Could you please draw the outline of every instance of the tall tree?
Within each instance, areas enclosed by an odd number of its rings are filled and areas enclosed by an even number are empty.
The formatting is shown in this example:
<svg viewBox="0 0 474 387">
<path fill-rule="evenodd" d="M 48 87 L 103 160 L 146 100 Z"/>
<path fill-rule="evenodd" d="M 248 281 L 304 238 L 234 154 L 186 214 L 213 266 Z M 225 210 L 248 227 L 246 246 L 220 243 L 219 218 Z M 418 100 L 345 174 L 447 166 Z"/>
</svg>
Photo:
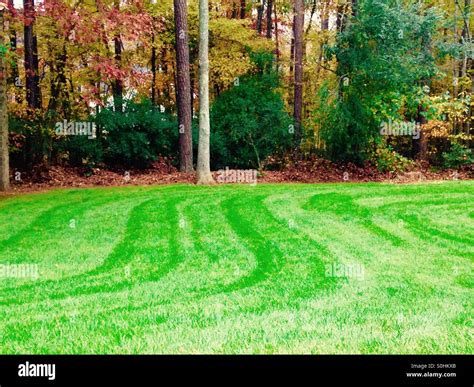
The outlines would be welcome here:
<svg viewBox="0 0 474 387">
<path fill-rule="evenodd" d="M 199 3 L 199 111 L 199 137 L 198 150 L 197 173 L 197 184 L 212 184 L 214 181 L 210 169 L 210 124 L 209 101 L 209 13 L 208 0 L 200 0 Z"/>
<path fill-rule="evenodd" d="M 8 141 L 8 127 L 7 104 L 7 100 L 6 96 L 7 90 L 6 61 L 4 55 L 0 53 L 0 191 L 5 191 L 9 189 L 9 164 Z M 4 22 L 4 14 L 6 7 L 0 3 L 0 27 L 1 31 L 0 38 L 0 46 L 4 46 L 5 27 Z"/>
<path fill-rule="evenodd" d="M 34 32 L 35 17 L 34 0 L 23 0 L 24 12 L 25 19 L 24 26 L 24 52 L 25 64 L 26 86 L 26 94 L 28 106 L 31 109 L 39 109 L 41 106 L 41 99 L 39 83 L 39 70 L 38 61 L 37 38 Z"/>
<path fill-rule="evenodd" d="M 304 0 L 295 0 L 294 34 L 295 69 L 294 74 L 294 113 L 295 135 L 295 139 L 296 145 L 299 145 L 301 139 L 302 127 L 301 129 L 302 121 L 303 93 L 303 53 L 304 43 L 303 39 L 304 21 Z"/>
<path fill-rule="evenodd" d="M 175 24 L 176 46 L 177 78 L 177 96 L 178 118 L 179 133 L 180 155 L 180 170 L 184 172 L 192 172 L 193 168 L 192 139 L 192 129 L 191 124 L 192 120 L 191 103 L 190 69 L 189 56 L 187 10 L 187 0 L 174 0 L 174 12 Z"/>
</svg>

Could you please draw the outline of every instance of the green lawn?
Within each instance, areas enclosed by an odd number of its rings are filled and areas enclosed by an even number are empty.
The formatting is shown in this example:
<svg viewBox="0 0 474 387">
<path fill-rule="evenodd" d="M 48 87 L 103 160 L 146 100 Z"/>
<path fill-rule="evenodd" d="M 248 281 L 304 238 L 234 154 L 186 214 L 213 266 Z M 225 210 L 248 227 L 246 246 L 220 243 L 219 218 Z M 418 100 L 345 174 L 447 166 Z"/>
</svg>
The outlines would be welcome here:
<svg viewBox="0 0 474 387">
<path fill-rule="evenodd" d="M 0 282 L 0 353 L 473 353 L 474 182 L 454 182 L 412 185 L 364 184 L 221 186 L 209 187 L 181 186 L 62 190 L 0 199 L 0 261 L 4 272 Z M 12 269 L 19 264 L 38 264 L 39 279 L 12 278 Z"/>
</svg>

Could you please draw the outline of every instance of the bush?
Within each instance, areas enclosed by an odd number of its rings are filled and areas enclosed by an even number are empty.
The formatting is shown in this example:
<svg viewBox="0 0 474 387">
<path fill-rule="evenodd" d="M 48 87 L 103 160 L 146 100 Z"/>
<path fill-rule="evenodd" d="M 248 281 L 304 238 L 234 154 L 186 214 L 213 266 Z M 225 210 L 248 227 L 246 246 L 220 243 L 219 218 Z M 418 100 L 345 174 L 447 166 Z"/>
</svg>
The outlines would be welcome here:
<svg viewBox="0 0 474 387">
<path fill-rule="evenodd" d="M 144 100 L 138 103 L 128 101 L 125 105 L 124 112 L 116 112 L 110 109 L 104 109 L 97 115 L 96 119 L 99 135 L 104 145 L 104 160 L 108 165 L 141 168 L 146 168 L 161 155 L 167 157 L 175 157 L 178 146 L 178 132 L 177 123 L 174 117 L 162 112 L 148 100 Z"/>
<path fill-rule="evenodd" d="M 394 151 L 392 147 L 382 142 L 374 146 L 374 150 L 370 155 L 370 161 L 380 172 L 384 173 L 389 172 L 394 173 L 398 173 L 406 171 L 414 166 L 414 162 L 407 158 Z"/>
<path fill-rule="evenodd" d="M 213 104 L 211 112 L 211 161 L 214 168 L 219 169 L 227 166 L 241 168 L 261 168 L 263 160 L 273 154 L 287 149 L 291 144 L 292 135 L 289 130 L 291 122 L 290 118 L 284 109 L 284 103 L 280 94 L 277 90 L 279 83 L 278 74 L 271 69 L 272 54 L 260 53 L 252 56 L 257 69 L 255 72 L 247 74 L 239 79 L 239 84 L 221 94 Z"/>
<path fill-rule="evenodd" d="M 458 168 L 465 165 L 474 164 L 474 157 L 473 153 L 471 149 L 455 141 L 451 144 L 451 148 L 449 152 L 443 152 L 444 168 Z"/>
<path fill-rule="evenodd" d="M 103 150 L 101 142 L 97 139 L 90 139 L 86 136 L 66 136 L 58 138 L 54 145 L 55 155 L 57 160 L 66 163 L 70 166 L 80 167 L 83 166 L 89 169 L 95 167 L 103 161 Z"/>
<path fill-rule="evenodd" d="M 36 166 L 44 163 L 50 160 L 53 149 L 52 141 L 53 127 L 45 117 L 38 116 L 34 117 L 9 115 L 9 141 L 10 161 L 11 167 L 23 170 L 30 169 Z"/>
</svg>

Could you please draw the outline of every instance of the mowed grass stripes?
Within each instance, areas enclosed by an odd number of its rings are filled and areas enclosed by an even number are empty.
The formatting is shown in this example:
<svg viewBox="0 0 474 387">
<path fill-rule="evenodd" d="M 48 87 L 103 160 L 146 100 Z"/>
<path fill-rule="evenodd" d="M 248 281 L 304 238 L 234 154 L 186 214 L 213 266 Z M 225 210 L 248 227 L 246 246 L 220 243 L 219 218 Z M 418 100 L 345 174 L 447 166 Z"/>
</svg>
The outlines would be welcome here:
<svg viewBox="0 0 474 387">
<path fill-rule="evenodd" d="M 222 186 L 204 187 L 187 186 L 135 187 L 65 190 L 12 197 L 0 197 L 0 353 L 394 353 L 473 353 L 474 182 L 455 181 L 414 185 L 364 184 Z M 38 269 L 38 279 L 13 272 L 23 264 Z"/>
</svg>

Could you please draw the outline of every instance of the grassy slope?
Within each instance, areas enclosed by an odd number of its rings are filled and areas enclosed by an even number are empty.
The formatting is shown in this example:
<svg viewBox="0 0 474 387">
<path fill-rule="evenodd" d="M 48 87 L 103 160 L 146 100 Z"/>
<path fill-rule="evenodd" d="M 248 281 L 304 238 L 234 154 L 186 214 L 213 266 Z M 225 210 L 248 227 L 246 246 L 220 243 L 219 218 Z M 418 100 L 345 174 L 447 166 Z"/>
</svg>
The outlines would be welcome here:
<svg viewBox="0 0 474 387">
<path fill-rule="evenodd" d="M 38 263 L 41 277 L 39 281 L 0 278 L 0 353 L 7 353 L 311 353 L 472 353 L 472 337 L 474 230 L 474 182 L 450 183 L 400 186 L 372 184 L 221 186 L 215 187 L 171 186 L 55 191 L 0 200 L 0 263 Z M 332 263 L 364 266 L 364 278 L 335 278 L 326 276 L 325 268 Z"/>
</svg>

